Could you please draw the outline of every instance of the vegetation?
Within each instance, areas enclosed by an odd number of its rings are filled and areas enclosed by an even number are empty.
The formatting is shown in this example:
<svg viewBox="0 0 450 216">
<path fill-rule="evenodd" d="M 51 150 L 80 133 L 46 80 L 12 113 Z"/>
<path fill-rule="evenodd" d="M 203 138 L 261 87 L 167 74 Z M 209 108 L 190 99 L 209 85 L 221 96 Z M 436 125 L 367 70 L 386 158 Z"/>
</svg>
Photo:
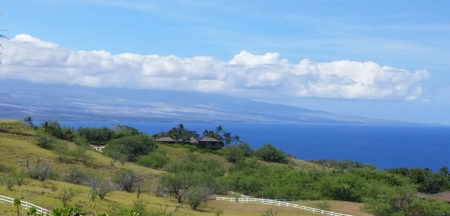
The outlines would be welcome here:
<svg viewBox="0 0 450 216">
<path fill-rule="evenodd" d="M 267 144 L 255 150 L 254 155 L 260 159 L 269 162 L 286 163 L 288 162 L 287 155 L 283 152 L 279 150 L 275 147 L 270 144 Z"/>
<path fill-rule="evenodd" d="M 178 143 L 187 144 L 193 145 L 194 144 L 201 148 L 205 148 L 216 149 L 216 146 L 204 146 L 200 143 L 197 144 L 192 142 L 192 139 L 199 139 L 199 134 L 195 131 L 189 130 L 185 128 L 183 124 L 179 124 L 178 126 L 173 128 L 166 132 L 161 132 L 154 135 L 154 137 L 158 138 L 165 137 L 169 137 L 173 140 Z M 218 146 L 222 147 L 225 145 L 236 143 L 240 143 L 240 139 L 238 135 L 233 135 L 229 132 L 225 131 L 221 125 L 219 125 L 213 130 L 209 130 L 205 129 L 202 134 L 203 137 L 211 138 L 216 140 L 221 144 Z"/>
<path fill-rule="evenodd" d="M 308 213 L 276 207 L 272 209 L 254 204 L 246 204 L 247 208 L 232 203 L 226 204 L 210 199 L 215 194 L 226 194 L 229 190 L 249 195 L 274 199 L 317 200 L 314 207 L 330 210 L 338 209 L 342 205 L 355 205 L 354 212 L 342 212 L 357 215 L 448 215 L 450 208 L 449 204 L 434 200 L 427 196 L 418 193 L 431 194 L 449 190 L 450 181 L 448 167 L 443 167 L 438 173 L 427 169 L 406 169 L 378 170 L 373 167 L 349 161 L 314 161 L 317 165 L 308 164 L 291 157 L 269 144 L 252 151 L 249 144 L 241 143 L 214 150 L 183 144 L 157 144 L 154 139 L 128 126 L 115 126 L 111 129 L 93 129 L 85 128 L 81 131 L 62 127 L 56 122 L 48 122 L 36 127 L 30 120 L 24 124 L 17 121 L 0 121 L 0 156 L 3 160 L 0 164 L 0 194 L 21 198 L 54 210 L 53 215 L 65 215 L 75 213 L 82 215 L 156 215 L 209 215 L 213 214 L 250 215 L 309 215 Z M 88 144 L 106 144 L 104 153 L 89 151 Z M 10 212 L 0 212 L 3 215 L 16 215 L 17 211 L 14 207 Z M 360 212 L 362 205 L 367 213 Z M 116 159 L 124 163 L 117 164 Z M 32 208 L 28 213 L 32 215 Z"/>
</svg>

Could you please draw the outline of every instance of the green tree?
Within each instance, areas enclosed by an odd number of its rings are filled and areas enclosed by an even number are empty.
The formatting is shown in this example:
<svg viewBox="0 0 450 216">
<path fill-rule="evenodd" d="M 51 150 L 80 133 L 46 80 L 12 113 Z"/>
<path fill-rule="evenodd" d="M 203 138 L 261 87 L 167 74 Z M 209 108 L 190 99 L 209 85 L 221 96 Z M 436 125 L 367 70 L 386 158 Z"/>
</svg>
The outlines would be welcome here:
<svg viewBox="0 0 450 216">
<path fill-rule="evenodd" d="M 164 186 L 166 188 L 166 192 L 171 196 L 175 198 L 178 202 L 178 203 L 182 203 L 185 199 L 186 193 L 190 187 L 194 186 L 197 182 L 201 180 L 198 175 L 197 175 L 193 173 L 181 172 L 177 172 L 179 173 L 170 173 L 161 177 L 160 184 Z"/>
<path fill-rule="evenodd" d="M 109 142 L 104 150 L 107 155 L 113 158 L 115 158 L 120 154 L 128 156 L 127 161 L 136 161 L 140 156 L 145 155 L 151 152 L 157 148 L 155 140 L 147 135 L 143 134 L 138 134 L 140 135 L 122 137 L 122 138 L 115 139 Z"/>
<path fill-rule="evenodd" d="M 13 203 L 13 204 L 16 208 L 17 216 L 20 216 L 20 212 L 21 200 L 17 198 L 14 198 Z"/>
<path fill-rule="evenodd" d="M 207 202 L 208 198 L 213 192 L 212 190 L 206 187 L 202 186 L 193 186 L 188 189 L 186 193 L 186 197 L 187 201 L 190 206 L 192 210 L 196 210 L 199 205 L 203 202 Z"/>
<path fill-rule="evenodd" d="M 270 144 L 266 144 L 259 148 L 254 151 L 254 155 L 258 157 L 260 159 L 269 162 L 286 163 L 288 162 L 287 155 L 283 152 L 272 145 Z"/>
<path fill-rule="evenodd" d="M 49 150 L 53 149 L 54 145 L 56 142 L 55 138 L 54 138 L 48 134 L 40 131 L 38 131 L 35 140 L 36 138 L 36 144 L 41 147 Z"/>
<path fill-rule="evenodd" d="M 60 125 L 57 121 L 46 121 L 42 124 L 41 128 L 42 126 L 43 131 L 54 137 L 62 139 L 64 139 L 64 135 L 62 129 Z"/>
<path fill-rule="evenodd" d="M 124 125 L 114 125 L 112 129 L 112 130 L 114 133 L 114 138 L 119 138 L 127 136 L 134 136 L 140 134 L 140 133 L 137 129 Z"/>
<path fill-rule="evenodd" d="M 150 167 L 150 168 L 159 169 L 163 167 L 168 164 L 169 160 L 170 160 L 168 156 L 164 153 L 160 151 L 155 151 L 146 155 L 140 156 L 137 162 L 137 163 L 143 166 Z"/>
<path fill-rule="evenodd" d="M 82 127 L 77 130 L 77 135 L 80 137 L 84 137 L 88 142 L 92 144 L 103 145 L 110 141 L 115 136 L 114 131 L 110 129 L 105 127 L 97 128 L 84 128 Z"/>
<path fill-rule="evenodd" d="M 226 159 L 230 162 L 235 163 L 243 160 L 247 157 L 251 156 L 252 152 L 252 151 L 249 144 L 245 143 L 243 143 L 233 146 L 226 147 L 224 150 Z"/>
</svg>

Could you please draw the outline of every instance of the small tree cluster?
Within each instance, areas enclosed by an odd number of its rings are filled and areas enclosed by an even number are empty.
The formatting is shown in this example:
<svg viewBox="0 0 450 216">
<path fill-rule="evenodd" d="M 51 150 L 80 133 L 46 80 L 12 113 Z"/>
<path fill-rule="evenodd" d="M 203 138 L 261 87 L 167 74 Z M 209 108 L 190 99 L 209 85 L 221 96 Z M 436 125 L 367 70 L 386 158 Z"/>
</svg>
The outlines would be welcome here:
<svg viewBox="0 0 450 216">
<path fill-rule="evenodd" d="M 215 161 L 202 159 L 194 155 L 190 155 L 184 160 L 168 166 L 169 174 L 163 176 L 160 181 L 159 193 L 163 192 L 175 198 L 180 203 L 187 201 L 191 208 L 195 210 L 202 202 L 206 202 L 211 194 L 215 193 L 219 193 L 223 191 L 223 184 L 219 179 L 224 175 L 225 170 L 221 164 Z"/>
<path fill-rule="evenodd" d="M 122 155 L 126 155 L 126 161 L 136 161 L 140 156 L 145 155 L 151 152 L 157 148 L 155 140 L 147 135 L 143 134 L 138 135 L 121 137 L 122 138 L 115 139 L 108 143 L 104 151 L 106 154 L 114 159 L 118 159 Z"/>
<path fill-rule="evenodd" d="M 286 163 L 288 162 L 287 155 L 283 152 L 272 145 L 271 144 L 267 144 L 259 148 L 254 151 L 254 155 L 258 157 L 260 159 L 269 162 Z"/>
</svg>

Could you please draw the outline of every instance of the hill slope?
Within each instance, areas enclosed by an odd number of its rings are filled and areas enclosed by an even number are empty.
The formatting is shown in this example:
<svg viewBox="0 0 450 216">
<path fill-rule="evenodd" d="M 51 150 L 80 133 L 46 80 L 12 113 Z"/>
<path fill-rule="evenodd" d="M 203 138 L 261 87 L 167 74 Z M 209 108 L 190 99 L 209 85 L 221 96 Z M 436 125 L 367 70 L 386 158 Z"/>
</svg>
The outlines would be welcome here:
<svg viewBox="0 0 450 216">
<path fill-rule="evenodd" d="M 308 216 L 313 214 L 302 210 L 256 204 L 243 204 L 213 200 L 214 196 L 206 205 L 201 205 L 198 211 L 192 211 L 187 203 L 180 205 L 174 199 L 154 196 L 153 190 L 154 184 L 165 171 L 150 169 L 130 163 L 122 165 L 117 162 L 112 164 L 111 159 L 97 152 L 89 151 L 88 155 L 93 159 L 88 163 L 65 159 L 61 160 L 55 152 L 40 148 L 35 144 L 34 131 L 21 122 L 13 120 L 0 120 L 0 155 L 2 167 L 10 167 L 16 170 L 24 169 L 28 164 L 32 164 L 39 160 L 44 160 L 50 163 L 56 176 L 62 176 L 76 168 L 99 174 L 106 177 L 111 177 L 113 173 L 121 168 L 131 169 L 146 175 L 148 184 L 143 188 L 144 192 L 139 197 L 148 209 L 155 211 L 173 211 L 177 209 L 175 215 L 214 215 L 219 209 L 223 211 L 225 215 L 260 215 L 269 209 L 273 209 L 282 215 L 303 215 Z M 68 183 L 57 180 L 50 180 L 40 181 L 27 178 L 22 186 L 14 186 L 11 191 L 5 186 L 0 186 L 0 194 L 19 198 L 36 204 L 49 209 L 56 207 L 62 207 L 61 196 L 65 191 L 71 191 L 75 194 L 68 204 L 72 206 L 78 206 L 88 212 L 98 213 L 104 211 L 110 212 L 122 208 L 131 208 L 137 199 L 137 194 L 118 191 L 114 191 L 108 194 L 104 200 L 98 198 L 93 201 L 89 200 L 91 191 L 90 187 Z M 168 153 L 169 158 L 181 160 L 189 154 L 189 149 L 180 147 L 176 148 L 167 145 L 159 147 Z M 11 205 L 0 203 L 0 214 L 6 216 L 15 215 L 15 208 Z M 230 166 L 221 155 L 208 153 L 198 153 L 199 156 L 220 161 L 225 165 Z M 306 162 L 296 161 L 302 166 L 308 166 Z M 5 175 L 0 174 L 3 179 Z M 73 147 L 73 143 L 68 144 Z"/>
</svg>

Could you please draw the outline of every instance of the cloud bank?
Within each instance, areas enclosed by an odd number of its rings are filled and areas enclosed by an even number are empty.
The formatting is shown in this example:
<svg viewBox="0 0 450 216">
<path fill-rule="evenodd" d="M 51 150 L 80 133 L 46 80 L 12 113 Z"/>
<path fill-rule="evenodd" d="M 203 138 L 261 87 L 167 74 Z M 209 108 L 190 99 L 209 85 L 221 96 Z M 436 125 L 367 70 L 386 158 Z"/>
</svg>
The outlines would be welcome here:
<svg viewBox="0 0 450 216">
<path fill-rule="evenodd" d="M 21 34 L 10 40 L 3 40 L 0 70 L 0 79 L 20 79 L 42 83 L 54 83 L 95 87 L 110 87 L 174 90 L 200 92 L 210 92 L 243 96 L 257 99 L 278 98 L 291 98 L 312 97 L 346 99 L 393 100 L 414 100 L 420 97 L 422 92 L 421 83 L 429 77 L 429 73 L 423 70 L 411 71 L 388 66 L 382 66 L 374 62 L 360 62 L 345 60 L 329 62 L 315 62 L 305 59 L 296 64 L 291 63 L 287 60 L 281 58 L 277 52 L 257 55 L 242 50 L 228 61 L 221 60 L 207 56 L 200 56 L 185 58 L 174 56 L 144 55 L 129 53 L 114 55 L 105 51 L 76 51 L 62 47 L 56 44 L 40 40 L 29 35 Z"/>
</svg>

